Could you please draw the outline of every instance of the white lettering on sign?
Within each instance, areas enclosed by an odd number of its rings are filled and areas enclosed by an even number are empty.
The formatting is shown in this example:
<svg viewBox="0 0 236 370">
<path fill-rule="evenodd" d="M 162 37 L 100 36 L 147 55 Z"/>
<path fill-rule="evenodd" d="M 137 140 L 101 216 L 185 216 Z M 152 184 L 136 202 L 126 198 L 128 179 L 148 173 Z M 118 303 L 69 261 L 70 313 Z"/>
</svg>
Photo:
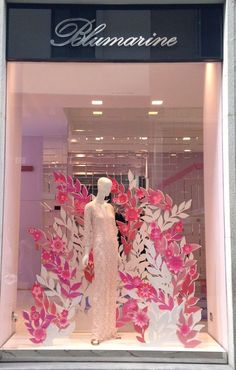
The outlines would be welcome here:
<svg viewBox="0 0 236 370">
<path fill-rule="evenodd" d="M 163 47 L 171 47 L 177 44 L 178 40 L 176 36 L 170 38 L 166 36 L 159 36 L 154 32 L 151 37 L 147 38 L 141 36 L 132 36 L 127 38 L 119 36 L 103 37 L 98 35 L 107 27 L 106 23 L 103 23 L 94 28 L 93 29 L 93 25 L 96 19 L 91 20 L 91 21 L 85 18 L 70 18 L 62 21 L 56 25 L 55 30 L 56 35 L 61 41 L 56 42 L 53 38 L 50 42 L 52 46 L 62 47 L 66 45 L 70 45 L 73 47 L 79 47 L 77 46 L 88 47 L 113 46 L 115 45 L 119 47 L 123 46 L 126 47 L 131 47 L 135 46 L 142 47 L 154 47 L 158 46 Z"/>
</svg>

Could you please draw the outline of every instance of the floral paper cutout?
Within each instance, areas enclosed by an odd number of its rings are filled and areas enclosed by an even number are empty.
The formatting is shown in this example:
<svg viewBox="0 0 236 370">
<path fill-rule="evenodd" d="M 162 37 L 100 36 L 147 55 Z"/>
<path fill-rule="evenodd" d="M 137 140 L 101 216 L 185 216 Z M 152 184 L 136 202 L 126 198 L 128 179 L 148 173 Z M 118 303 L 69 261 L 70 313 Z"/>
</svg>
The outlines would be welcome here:
<svg viewBox="0 0 236 370">
<path fill-rule="evenodd" d="M 136 333 L 137 340 L 142 343 L 155 343 L 172 340 L 179 341 L 186 347 L 194 347 L 201 344 L 197 337 L 203 326 L 198 324 L 201 319 L 201 308 L 197 305 L 198 299 L 195 295 L 195 284 L 199 276 L 197 269 L 197 262 L 193 254 L 201 245 L 187 242 L 184 233 L 184 219 L 188 217 L 187 211 L 191 206 L 191 200 L 182 202 L 179 206 L 175 205 L 169 195 L 158 190 L 138 188 L 133 173 L 129 171 L 129 189 L 125 189 L 124 185 L 111 178 L 112 186 L 113 203 L 120 207 L 125 222 L 117 221 L 117 225 L 121 235 L 121 244 L 119 248 L 122 262 L 119 273 L 120 279 L 117 307 L 117 328 L 131 322 Z M 31 227 L 28 232 L 33 237 L 36 247 L 41 249 L 42 270 L 31 290 L 36 304 L 30 308 L 30 312 L 24 311 L 23 316 L 32 341 L 36 344 L 46 342 L 50 329 L 55 336 L 64 333 L 68 335 L 75 329 L 75 313 L 77 309 L 87 312 L 90 308 L 90 287 L 94 277 L 93 264 L 93 256 L 90 252 L 88 267 L 82 269 L 83 243 L 83 225 L 84 207 L 91 199 L 87 188 L 78 181 L 57 172 L 53 174 L 57 187 L 56 200 L 61 205 L 60 216 L 55 215 L 52 230 L 46 232 Z"/>
</svg>

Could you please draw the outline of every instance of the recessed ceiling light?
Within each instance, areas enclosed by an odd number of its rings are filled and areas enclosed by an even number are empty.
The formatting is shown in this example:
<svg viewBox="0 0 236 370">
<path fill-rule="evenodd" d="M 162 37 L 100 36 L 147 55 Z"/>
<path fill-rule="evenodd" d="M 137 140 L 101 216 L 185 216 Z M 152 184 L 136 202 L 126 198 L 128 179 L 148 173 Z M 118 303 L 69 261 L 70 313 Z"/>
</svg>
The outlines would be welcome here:
<svg viewBox="0 0 236 370">
<path fill-rule="evenodd" d="M 154 116 L 158 115 L 158 111 L 149 111 L 148 114 L 150 116 Z"/>
<path fill-rule="evenodd" d="M 85 154 L 81 154 L 83 153 L 79 154 L 76 154 L 76 157 L 81 158 L 85 157 Z"/>
<path fill-rule="evenodd" d="M 104 150 L 102 149 L 96 149 L 96 152 L 102 152 Z"/>
<path fill-rule="evenodd" d="M 184 137 L 182 138 L 184 141 L 188 141 L 192 139 L 189 137 Z"/>
<path fill-rule="evenodd" d="M 92 175 L 92 172 L 74 172 L 74 175 Z"/>
<path fill-rule="evenodd" d="M 102 111 L 93 111 L 93 115 L 97 116 L 101 116 L 103 113 Z"/>
<path fill-rule="evenodd" d="M 84 164 L 78 164 L 78 163 L 74 166 L 77 167 L 86 167 L 86 165 Z"/>
<path fill-rule="evenodd" d="M 163 103 L 163 101 L 161 100 L 152 100 L 152 105 L 162 105 Z"/>
<path fill-rule="evenodd" d="M 171 153 L 170 156 L 172 157 L 176 157 L 178 155 L 175 153 Z"/>
<path fill-rule="evenodd" d="M 147 140 L 149 138 L 147 137 L 141 137 L 141 140 Z"/>
<path fill-rule="evenodd" d="M 78 132 L 85 132 L 85 130 L 83 129 L 76 129 L 73 131 Z"/>
<path fill-rule="evenodd" d="M 71 139 L 70 142 L 73 143 L 77 143 L 77 140 L 75 139 Z"/>
<path fill-rule="evenodd" d="M 96 137 L 95 139 L 96 141 L 100 141 L 102 139 L 100 137 Z"/>
<path fill-rule="evenodd" d="M 92 105 L 102 105 L 103 103 L 103 101 L 101 100 L 92 100 Z"/>
<path fill-rule="evenodd" d="M 185 149 L 184 152 L 191 152 L 191 149 Z"/>
</svg>

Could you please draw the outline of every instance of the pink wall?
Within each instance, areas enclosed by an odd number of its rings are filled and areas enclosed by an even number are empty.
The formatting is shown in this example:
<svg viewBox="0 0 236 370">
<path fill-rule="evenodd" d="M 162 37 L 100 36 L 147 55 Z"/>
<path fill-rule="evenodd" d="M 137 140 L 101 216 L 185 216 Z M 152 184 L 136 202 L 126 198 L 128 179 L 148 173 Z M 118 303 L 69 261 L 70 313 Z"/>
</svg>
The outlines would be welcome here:
<svg viewBox="0 0 236 370">
<path fill-rule="evenodd" d="M 22 139 L 22 161 L 24 165 L 33 166 L 33 172 L 21 172 L 21 192 L 20 215 L 20 228 L 19 251 L 18 276 L 18 288 L 23 289 L 30 289 L 35 281 L 37 275 L 40 271 L 41 266 L 40 257 L 40 251 L 36 251 L 32 237 L 29 236 L 28 232 L 28 228 L 32 226 L 35 227 L 42 228 L 42 217 L 43 217 L 41 204 L 42 198 L 43 176 L 43 137 L 34 137 L 24 136 Z"/>
<path fill-rule="evenodd" d="M 11 317 L 16 307 L 17 281 L 17 270 L 18 250 L 19 228 L 20 191 L 21 157 L 21 113 L 22 105 L 20 97 L 13 93 L 13 86 L 17 83 L 22 83 L 19 80 L 20 76 L 15 73 L 14 65 L 8 69 L 7 94 L 7 111 L 6 134 L 6 145 L 5 178 L 4 210 L 3 231 L 3 242 L 2 261 L 1 284 L 0 311 L 0 321 L 1 325 L 0 336 L 0 345 L 8 339 L 14 330 Z"/>
<path fill-rule="evenodd" d="M 220 105 L 221 101 L 221 63 L 207 63 L 205 73 L 204 115 L 204 192 L 205 200 L 206 256 L 207 278 L 208 320 L 208 328 L 209 332 L 223 347 L 227 349 L 227 322 L 226 299 L 225 265 L 224 244 L 223 187 L 222 158 L 222 125 Z"/>
</svg>

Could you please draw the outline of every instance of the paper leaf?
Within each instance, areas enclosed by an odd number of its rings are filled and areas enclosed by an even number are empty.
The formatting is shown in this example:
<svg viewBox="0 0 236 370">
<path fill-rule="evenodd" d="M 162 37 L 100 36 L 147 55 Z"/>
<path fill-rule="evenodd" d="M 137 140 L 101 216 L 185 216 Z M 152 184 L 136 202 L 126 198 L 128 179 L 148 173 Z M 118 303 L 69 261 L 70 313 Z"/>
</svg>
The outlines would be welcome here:
<svg viewBox="0 0 236 370">
<path fill-rule="evenodd" d="M 180 218 L 184 219 L 188 217 L 189 217 L 189 215 L 185 213 L 180 213 L 179 216 Z"/>
<path fill-rule="evenodd" d="M 63 207 L 61 207 L 60 214 L 61 217 L 64 222 L 66 223 L 66 217 L 67 219 L 66 213 Z"/>
<path fill-rule="evenodd" d="M 180 212 L 185 209 L 185 201 L 184 201 L 179 205 L 178 212 Z"/>
<path fill-rule="evenodd" d="M 190 199 L 190 200 L 186 202 L 185 206 L 185 210 L 189 209 L 190 208 L 192 203 L 192 199 Z"/>
<path fill-rule="evenodd" d="M 51 277 L 49 280 L 49 287 L 50 289 L 54 289 L 54 281 Z"/>
<path fill-rule="evenodd" d="M 130 169 L 128 172 L 128 179 L 130 183 L 133 181 L 134 177 L 134 175 L 131 171 Z"/>
<path fill-rule="evenodd" d="M 45 286 L 46 285 L 47 287 L 47 284 L 43 278 L 39 275 L 36 275 L 37 280 L 41 285 Z"/>
<path fill-rule="evenodd" d="M 41 268 L 41 275 L 44 280 L 48 279 L 47 278 L 48 273 L 46 268 L 42 265 Z"/>
</svg>

